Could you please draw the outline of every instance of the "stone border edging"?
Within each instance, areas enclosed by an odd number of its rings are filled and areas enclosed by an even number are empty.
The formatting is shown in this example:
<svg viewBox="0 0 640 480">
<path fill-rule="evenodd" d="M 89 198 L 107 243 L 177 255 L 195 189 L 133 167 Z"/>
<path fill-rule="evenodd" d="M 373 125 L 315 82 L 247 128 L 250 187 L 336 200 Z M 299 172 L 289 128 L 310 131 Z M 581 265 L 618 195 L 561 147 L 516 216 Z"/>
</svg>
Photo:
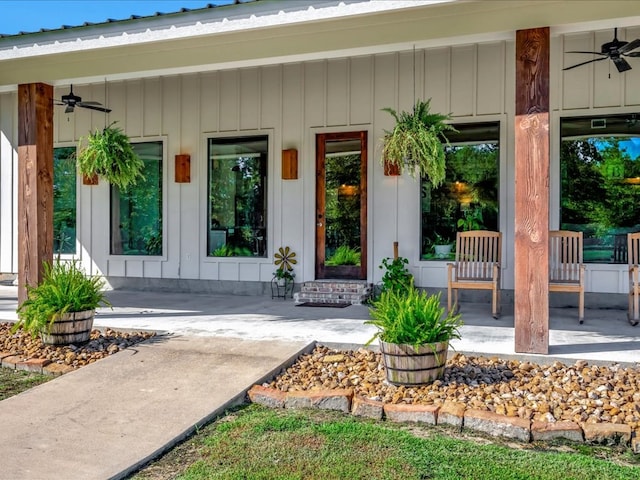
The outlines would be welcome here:
<svg viewBox="0 0 640 480">
<path fill-rule="evenodd" d="M 527 442 L 536 441 L 549 441 L 561 438 L 580 443 L 629 446 L 634 453 L 640 454 L 640 429 L 632 431 L 630 425 L 606 423 L 585 423 L 581 425 L 570 421 L 561 421 L 553 423 L 526 420 L 519 417 L 513 417 L 488 411 L 468 408 L 462 403 L 448 400 L 442 406 L 417 404 L 388 404 L 354 395 L 353 389 L 341 389 L 283 392 L 274 388 L 255 384 L 247 392 L 250 401 L 271 408 L 312 408 L 334 410 L 376 420 L 386 420 L 394 422 L 413 422 L 431 425 L 449 425 L 458 428 L 468 428 L 491 435 Z"/>
</svg>

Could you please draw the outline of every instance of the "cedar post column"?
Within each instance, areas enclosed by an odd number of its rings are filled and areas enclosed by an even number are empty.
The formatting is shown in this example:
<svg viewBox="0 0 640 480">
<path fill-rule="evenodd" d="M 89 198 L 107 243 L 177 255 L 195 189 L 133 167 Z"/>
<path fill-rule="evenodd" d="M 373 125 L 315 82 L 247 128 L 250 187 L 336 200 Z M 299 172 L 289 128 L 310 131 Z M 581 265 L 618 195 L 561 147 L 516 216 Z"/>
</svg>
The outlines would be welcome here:
<svg viewBox="0 0 640 480">
<path fill-rule="evenodd" d="M 18 154 L 19 158 L 18 189 L 18 300 L 20 305 L 26 298 L 26 285 L 35 286 L 42 280 L 42 261 L 52 261 L 53 235 L 53 87 L 42 83 L 18 85 Z"/>
<path fill-rule="evenodd" d="M 549 339 L 548 259 L 549 199 L 549 167 L 550 161 L 549 138 L 549 60 L 550 40 L 549 27 L 516 31 L 515 168 L 515 229 L 514 270 L 515 279 L 514 292 L 515 352 L 547 354 Z"/>
</svg>

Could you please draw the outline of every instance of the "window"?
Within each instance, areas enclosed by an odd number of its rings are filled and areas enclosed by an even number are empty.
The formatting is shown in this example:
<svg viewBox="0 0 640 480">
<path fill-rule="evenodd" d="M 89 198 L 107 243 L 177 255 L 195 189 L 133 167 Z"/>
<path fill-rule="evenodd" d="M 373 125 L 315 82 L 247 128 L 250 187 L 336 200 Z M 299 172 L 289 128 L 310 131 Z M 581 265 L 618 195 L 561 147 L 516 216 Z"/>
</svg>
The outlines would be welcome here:
<svg viewBox="0 0 640 480">
<path fill-rule="evenodd" d="M 111 246 L 110 251 L 112 255 L 136 255 L 155 256 L 162 255 L 163 233 L 162 202 L 163 188 L 163 145 L 161 141 L 132 144 L 134 150 L 144 162 L 143 179 L 138 179 L 137 184 L 129 187 L 126 191 L 122 191 L 116 186 L 111 185 Z"/>
<path fill-rule="evenodd" d="M 53 161 L 53 251 L 57 254 L 76 254 L 76 165 L 75 161 L 76 147 L 60 147 L 54 148 Z"/>
<path fill-rule="evenodd" d="M 453 246 L 457 231 L 482 229 L 498 231 L 499 139 L 499 122 L 454 125 L 458 133 L 446 132 L 450 145 L 445 147 L 446 163 L 446 177 L 442 185 L 435 189 L 424 178 L 421 182 L 421 259 L 426 260 L 451 259 L 455 252 Z"/>
<path fill-rule="evenodd" d="M 231 256 L 266 257 L 266 188 L 268 136 L 255 137 L 217 138 L 208 140 L 208 241 L 207 248 L 208 256 L 221 257 Z"/>
<path fill-rule="evenodd" d="M 583 258 L 586 263 L 627 263 L 626 252 L 626 233 L 640 231 L 640 113 L 594 117 L 561 118 L 561 145 L 560 152 L 561 198 L 560 228 L 569 230 L 582 231 L 584 236 Z"/>
</svg>

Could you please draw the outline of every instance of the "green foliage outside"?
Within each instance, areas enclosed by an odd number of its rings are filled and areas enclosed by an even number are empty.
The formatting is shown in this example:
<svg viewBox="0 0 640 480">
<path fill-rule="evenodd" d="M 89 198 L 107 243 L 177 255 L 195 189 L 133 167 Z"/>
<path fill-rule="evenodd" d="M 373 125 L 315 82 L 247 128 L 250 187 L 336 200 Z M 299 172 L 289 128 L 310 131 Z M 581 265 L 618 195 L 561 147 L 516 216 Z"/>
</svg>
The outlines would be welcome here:
<svg viewBox="0 0 640 480">
<path fill-rule="evenodd" d="M 630 139 L 626 137 L 612 137 L 600 138 L 595 137 L 579 140 L 564 140 L 561 145 L 561 228 L 584 231 L 584 262 L 611 263 L 615 236 L 640 230 L 640 186 L 633 180 L 640 177 L 640 161 L 625 151 L 624 143 Z"/>
<path fill-rule="evenodd" d="M 163 152 L 163 142 L 144 142 L 134 144 L 133 148 L 143 161 L 143 177 L 135 184 L 124 190 L 117 186 L 111 186 L 112 215 L 117 215 L 119 231 L 114 233 L 119 236 L 118 241 L 112 243 L 112 254 L 127 255 L 162 255 L 163 231 Z"/>
<path fill-rule="evenodd" d="M 454 430 L 432 426 L 411 426 L 367 420 L 334 412 L 311 410 L 297 411 L 288 409 L 272 410 L 255 405 L 250 405 L 209 426 L 188 443 L 189 450 L 169 458 L 172 478 L 184 480 L 244 479 L 269 480 L 335 480 L 354 479 L 417 480 L 429 479 L 440 480 L 582 480 L 587 479 L 634 480 L 640 477 L 639 461 L 629 454 L 616 461 L 607 459 L 601 451 L 581 445 L 579 450 L 572 444 L 562 445 L 563 453 L 537 444 L 511 448 L 497 438 L 491 440 L 457 439 Z M 134 477 L 139 480 L 158 478 L 150 468 L 148 476 L 144 470 Z M 185 458 L 190 460 L 176 477 L 174 465 Z"/>
<path fill-rule="evenodd" d="M 452 310 L 445 315 L 445 308 L 440 306 L 440 294 L 432 295 L 411 285 L 409 289 L 403 291 L 391 289 L 382 292 L 379 297 L 373 301 L 370 310 L 371 319 L 364 323 L 375 326 L 378 330 L 372 338 L 368 341 L 367 345 L 376 339 L 389 343 L 413 345 L 416 349 L 422 345 L 430 344 L 460 338 L 459 329 L 463 323 L 460 314 L 455 314 Z"/>
<path fill-rule="evenodd" d="M 228 245 L 224 245 L 213 251 L 212 256 L 221 257 L 248 256 L 252 256 L 252 251 L 245 247 L 234 246 Z"/>
<path fill-rule="evenodd" d="M 77 188 L 75 159 L 76 153 L 76 147 L 60 147 L 54 148 L 53 159 L 53 249 L 55 254 L 74 254 L 76 249 L 76 192 Z"/>
<path fill-rule="evenodd" d="M 360 224 L 360 182 L 361 156 L 354 154 L 347 154 L 338 156 L 326 157 L 325 162 L 325 249 L 326 265 L 332 266 L 339 265 L 360 265 L 359 251 L 361 239 Z M 338 263 L 345 261 L 352 263 Z"/>
<path fill-rule="evenodd" d="M 268 148 L 267 137 L 247 137 L 226 139 L 209 139 L 209 190 L 208 199 L 209 231 L 215 230 L 224 232 L 224 243 L 231 250 L 221 250 L 214 245 L 208 245 L 209 256 L 230 256 L 229 251 L 234 256 L 243 256 L 266 257 L 266 222 L 267 154 Z M 255 149 L 259 150 L 258 156 Z"/>
<path fill-rule="evenodd" d="M 333 254 L 325 263 L 325 265 L 333 266 L 346 265 L 360 265 L 361 255 L 359 248 L 353 248 L 346 245 L 342 245 L 337 248 Z"/>
<path fill-rule="evenodd" d="M 488 141 L 484 143 L 462 144 L 453 144 L 445 147 L 446 163 L 446 177 L 443 184 L 435 189 L 429 182 L 423 179 L 421 186 L 421 259 L 437 258 L 434 251 L 434 245 L 454 243 L 457 231 L 479 230 L 484 229 L 498 231 L 499 144 Z M 464 141 L 464 131 L 461 126 L 460 137 Z"/>
<path fill-rule="evenodd" d="M 48 332 L 51 325 L 64 313 L 92 310 L 100 306 L 110 306 L 102 290 L 105 284 L 104 280 L 99 277 L 87 276 L 76 261 L 64 262 L 58 260 L 51 264 L 47 262 L 43 262 L 43 279 L 36 287 L 27 287 L 27 298 L 17 310 L 18 320 L 12 328 L 14 332 L 21 327 L 27 332 L 35 337 L 42 332 Z"/>
</svg>

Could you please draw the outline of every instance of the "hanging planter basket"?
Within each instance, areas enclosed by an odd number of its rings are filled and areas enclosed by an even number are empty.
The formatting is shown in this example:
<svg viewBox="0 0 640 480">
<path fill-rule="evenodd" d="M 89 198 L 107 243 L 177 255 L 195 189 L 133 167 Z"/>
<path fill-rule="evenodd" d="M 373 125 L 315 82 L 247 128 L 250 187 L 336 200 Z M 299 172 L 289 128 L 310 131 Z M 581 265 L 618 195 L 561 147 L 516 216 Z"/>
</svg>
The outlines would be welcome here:
<svg viewBox="0 0 640 480">
<path fill-rule="evenodd" d="M 91 133 L 80 141 L 78 157 L 78 168 L 83 177 L 92 178 L 98 176 L 125 191 L 130 185 L 134 185 L 140 180 L 144 179 L 143 173 L 144 163 L 132 148 L 129 138 L 120 128 L 115 128 L 115 122 L 103 129 Z"/>
<path fill-rule="evenodd" d="M 426 177 L 434 187 L 438 187 L 445 179 L 445 157 L 444 146 L 447 142 L 445 131 L 456 131 L 454 127 L 446 123 L 452 116 L 430 112 L 430 99 L 426 101 L 417 101 L 411 112 L 397 112 L 390 108 L 382 109 L 394 117 L 396 123 L 392 131 L 385 131 L 385 135 L 382 140 L 382 158 L 385 168 L 385 174 L 393 175 L 387 172 L 407 170 L 412 177 Z"/>
</svg>

